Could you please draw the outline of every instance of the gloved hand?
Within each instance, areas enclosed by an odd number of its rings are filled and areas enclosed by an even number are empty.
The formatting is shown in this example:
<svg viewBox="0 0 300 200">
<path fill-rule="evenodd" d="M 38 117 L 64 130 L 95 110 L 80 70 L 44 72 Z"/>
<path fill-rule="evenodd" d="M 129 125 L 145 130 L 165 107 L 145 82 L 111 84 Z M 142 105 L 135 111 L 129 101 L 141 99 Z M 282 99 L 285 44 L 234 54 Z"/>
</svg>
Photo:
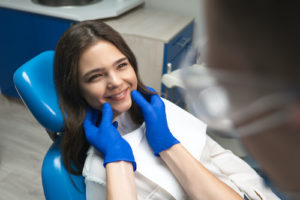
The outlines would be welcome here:
<svg viewBox="0 0 300 200">
<path fill-rule="evenodd" d="M 133 153 L 131 147 L 125 139 L 124 140 L 118 131 L 115 126 L 116 124 L 112 125 L 113 114 L 112 109 L 109 103 L 104 103 L 102 109 L 102 118 L 100 123 L 97 127 L 96 122 L 98 118 L 99 112 L 95 110 L 91 109 L 87 110 L 85 119 L 83 125 L 86 137 L 88 142 L 93 146 L 100 152 L 101 152 L 104 157 L 104 162 L 103 164 L 105 168 L 107 163 L 118 161 L 125 161 L 132 162 L 134 171 L 136 170 L 136 165 Z"/>
<path fill-rule="evenodd" d="M 141 109 L 143 114 L 146 125 L 146 137 L 149 144 L 154 152 L 154 155 L 159 156 L 160 152 L 168 149 L 176 144 L 180 142 L 173 136 L 168 127 L 165 111 L 165 107 L 164 103 L 160 97 L 156 94 L 150 96 L 150 103 L 138 91 L 134 90 L 131 94 L 133 99 L 138 105 Z"/>
</svg>

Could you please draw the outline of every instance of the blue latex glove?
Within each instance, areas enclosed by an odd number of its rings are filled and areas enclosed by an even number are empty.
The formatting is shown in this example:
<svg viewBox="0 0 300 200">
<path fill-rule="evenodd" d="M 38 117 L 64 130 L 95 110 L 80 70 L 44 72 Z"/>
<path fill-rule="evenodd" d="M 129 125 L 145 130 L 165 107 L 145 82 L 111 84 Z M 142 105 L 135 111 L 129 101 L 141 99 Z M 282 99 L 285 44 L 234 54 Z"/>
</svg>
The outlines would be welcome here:
<svg viewBox="0 0 300 200">
<path fill-rule="evenodd" d="M 160 152 L 168 149 L 176 144 L 180 142 L 173 136 L 168 127 L 165 111 L 165 105 L 161 98 L 156 94 L 150 96 L 150 103 L 138 91 L 134 90 L 131 94 L 133 99 L 138 105 L 141 109 L 143 114 L 146 125 L 146 137 L 149 144 L 154 152 L 154 155 L 159 156 Z"/>
<path fill-rule="evenodd" d="M 95 110 L 89 109 L 87 110 L 85 119 L 83 125 L 86 137 L 88 142 L 93 146 L 100 152 L 101 152 L 104 157 L 104 162 L 103 164 L 105 168 L 107 163 L 118 161 L 125 161 L 132 162 L 134 171 L 136 170 L 136 165 L 133 153 L 131 147 L 125 139 L 124 140 L 116 128 L 117 124 L 116 123 L 112 124 L 113 114 L 112 109 L 109 103 L 104 103 L 102 109 L 102 118 L 100 124 L 96 127 L 96 122 L 99 116 L 99 112 Z"/>
</svg>

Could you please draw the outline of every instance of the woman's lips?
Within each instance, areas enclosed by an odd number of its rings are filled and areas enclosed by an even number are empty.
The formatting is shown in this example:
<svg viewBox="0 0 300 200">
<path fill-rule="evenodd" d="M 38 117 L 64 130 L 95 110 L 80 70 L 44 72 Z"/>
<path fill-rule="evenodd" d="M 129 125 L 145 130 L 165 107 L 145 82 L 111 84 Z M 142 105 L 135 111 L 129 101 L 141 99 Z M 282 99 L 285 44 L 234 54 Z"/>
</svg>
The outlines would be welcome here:
<svg viewBox="0 0 300 200">
<path fill-rule="evenodd" d="M 108 97 L 110 100 L 116 101 L 120 101 L 126 98 L 127 94 L 127 90 L 129 89 L 126 89 L 124 90 L 119 93 L 112 95 Z"/>
</svg>

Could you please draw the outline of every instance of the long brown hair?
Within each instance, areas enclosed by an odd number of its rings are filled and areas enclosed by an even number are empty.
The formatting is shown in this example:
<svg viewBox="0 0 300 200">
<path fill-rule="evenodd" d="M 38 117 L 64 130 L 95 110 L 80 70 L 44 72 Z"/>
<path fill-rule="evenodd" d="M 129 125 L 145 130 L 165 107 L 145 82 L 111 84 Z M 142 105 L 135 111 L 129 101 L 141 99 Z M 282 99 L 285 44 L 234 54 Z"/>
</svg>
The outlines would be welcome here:
<svg viewBox="0 0 300 200">
<path fill-rule="evenodd" d="M 100 40 L 104 40 L 110 42 L 114 45 L 126 56 L 133 68 L 136 74 L 138 83 L 137 90 L 144 94 L 149 94 L 153 92 L 148 91 L 139 78 L 136 58 L 128 46 L 119 33 L 106 24 L 98 20 L 90 20 L 75 24 L 64 33 L 58 42 L 55 53 L 54 68 L 54 75 L 55 83 L 59 98 L 60 105 L 64 116 L 65 122 L 64 136 L 62 142 L 62 159 L 68 171 L 74 174 L 81 174 L 86 156 L 86 152 L 89 146 L 85 136 L 82 124 L 84 120 L 86 110 L 88 106 L 87 102 L 85 101 L 80 92 L 78 76 L 79 60 L 83 52 L 94 43 Z M 135 123 L 140 124 L 143 122 L 143 118 L 137 105 L 133 102 L 132 106 L 129 111 L 132 118 Z"/>
</svg>

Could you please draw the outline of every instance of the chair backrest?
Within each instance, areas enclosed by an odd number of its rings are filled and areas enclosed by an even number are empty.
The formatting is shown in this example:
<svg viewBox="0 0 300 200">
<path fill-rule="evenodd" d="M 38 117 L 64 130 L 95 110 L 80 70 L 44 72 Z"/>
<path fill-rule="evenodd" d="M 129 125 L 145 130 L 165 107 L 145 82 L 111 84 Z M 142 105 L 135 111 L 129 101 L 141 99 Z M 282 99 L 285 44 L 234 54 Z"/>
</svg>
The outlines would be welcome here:
<svg viewBox="0 0 300 200">
<path fill-rule="evenodd" d="M 63 130 L 64 126 L 64 122 L 62 114 L 60 109 L 57 95 L 54 82 L 53 71 L 53 67 L 54 51 L 46 51 L 36 56 L 18 68 L 14 74 L 14 83 L 19 94 L 25 104 L 32 113 L 39 123 L 43 126 L 48 130 L 52 132 L 59 132 Z"/>
<path fill-rule="evenodd" d="M 61 132 L 64 128 L 64 120 L 60 108 L 53 75 L 53 69 L 54 51 L 45 51 L 28 61 L 19 68 L 18 68 L 14 74 L 14 83 L 19 94 L 24 103 L 41 125 L 51 132 Z M 80 200 L 85 199 L 85 189 L 84 178 L 81 176 L 70 175 L 65 168 L 62 161 L 60 145 L 61 137 L 58 137 L 49 149 L 44 159 L 42 169 L 42 179 L 44 192 L 46 199 L 55 200 L 65 199 Z"/>
</svg>

